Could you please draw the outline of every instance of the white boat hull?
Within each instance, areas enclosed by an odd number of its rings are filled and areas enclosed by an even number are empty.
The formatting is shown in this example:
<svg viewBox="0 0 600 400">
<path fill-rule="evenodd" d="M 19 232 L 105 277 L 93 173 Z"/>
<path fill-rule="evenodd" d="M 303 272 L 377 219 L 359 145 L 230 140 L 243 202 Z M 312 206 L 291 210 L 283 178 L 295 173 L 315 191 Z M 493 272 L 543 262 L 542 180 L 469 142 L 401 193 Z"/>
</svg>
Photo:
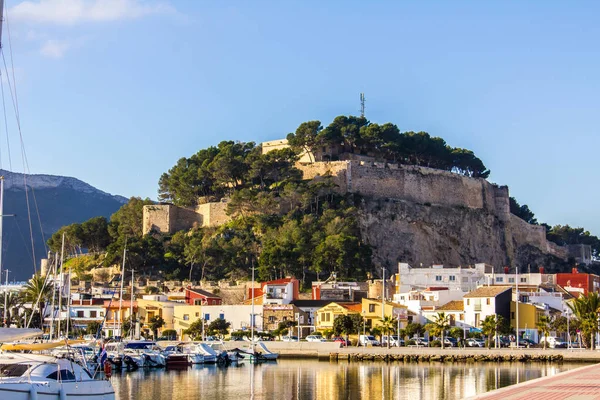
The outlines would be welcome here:
<svg viewBox="0 0 600 400">
<path fill-rule="evenodd" d="M 115 393 L 109 381 L 95 380 L 90 381 L 68 382 L 31 382 L 0 383 L 0 399 L 5 400 L 54 400 L 75 399 L 98 400 L 115 400 Z"/>
</svg>

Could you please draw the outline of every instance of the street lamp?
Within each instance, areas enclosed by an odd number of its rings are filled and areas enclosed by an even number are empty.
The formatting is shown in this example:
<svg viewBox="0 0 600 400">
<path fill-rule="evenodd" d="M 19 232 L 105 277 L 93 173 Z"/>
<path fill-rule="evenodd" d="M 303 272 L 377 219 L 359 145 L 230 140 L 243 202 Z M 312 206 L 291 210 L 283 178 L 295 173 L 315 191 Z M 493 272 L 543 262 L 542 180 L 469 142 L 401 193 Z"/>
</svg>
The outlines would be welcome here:
<svg viewBox="0 0 600 400">
<path fill-rule="evenodd" d="M 363 317 L 363 342 L 365 341 L 366 331 L 366 310 L 364 310 L 362 311 Z M 360 340 L 359 339 L 359 344 L 361 344 L 360 342 Z M 364 345 L 364 343 L 362 343 L 363 347 Z"/>
</svg>

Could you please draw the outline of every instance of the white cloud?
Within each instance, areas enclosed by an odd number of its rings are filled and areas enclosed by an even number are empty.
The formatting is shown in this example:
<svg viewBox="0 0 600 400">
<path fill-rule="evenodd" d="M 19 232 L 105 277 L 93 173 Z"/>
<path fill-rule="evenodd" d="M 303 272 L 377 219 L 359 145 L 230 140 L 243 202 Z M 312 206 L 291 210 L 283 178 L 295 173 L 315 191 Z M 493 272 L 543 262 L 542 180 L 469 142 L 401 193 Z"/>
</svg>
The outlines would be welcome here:
<svg viewBox="0 0 600 400">
<path fill-rule="evenodd" d="M 89 22 L 101 22 L 140 18 L 148 15 L 170 13 L 175 11 L 170 5 L 154 1 L 150 3 L 139 0 L 47 0 L 31 1 L 27 0 L 17 4 L 9 10 L 8 16 L 13 19 L 37 23 L 46 23 L 64 25 L 71 25 Z"/>
<path fill-rule="evenodd" d="M 65 41 L 50 39 L 52 40 L 46 40 L 42 45 L 40 50 L 41 54 L 47 57 L 54 58 L 58 59 L 63 57 L 66 52 L 71 46 L 70 42 Z"/>
</svg>

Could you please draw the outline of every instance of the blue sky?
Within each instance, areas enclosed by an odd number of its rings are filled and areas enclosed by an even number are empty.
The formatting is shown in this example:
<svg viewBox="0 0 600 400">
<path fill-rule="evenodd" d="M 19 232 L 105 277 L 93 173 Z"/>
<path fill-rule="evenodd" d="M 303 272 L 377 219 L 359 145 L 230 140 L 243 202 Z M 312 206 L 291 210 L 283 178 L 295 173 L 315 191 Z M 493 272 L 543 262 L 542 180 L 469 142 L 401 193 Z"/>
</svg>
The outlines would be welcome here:
<svg viewBox="0 0 600 400">
<path fill-rule="evenodd" d="M 598 50 L 600 4 L 595 2 L 511 1 L 449 1 L 445 2 L 361 1 L 37 0 L 7 0 L 22 128 L 31 172 L 74 176 L 110 193 L 156 198 L 158 178 L 180 158 L 226 139 L 259 142 L 283 137 L 304 121 L 318 119 L 327 124 L 337 115 L 358 113 L 360 91 L 367 95 L 366 115 L 372 122 L 394 122 L 403 130 L 423 130 L 444 138 L 450 145 L 472 149 L 492 171 L 491 181 L 510 186 L 511 194 L 531 208 L 542 222 L 583 226 L 600 236 L 596 156 L 600 144 L 599 89 L 600 54 Z M 23 171 L 16 137 L 11 136 L 13 170 Z M 6 146 L 1 143 L 3 167 L 7 167 Z M 3 46 L 8 55 L 6 31 Z"/>
</svg>

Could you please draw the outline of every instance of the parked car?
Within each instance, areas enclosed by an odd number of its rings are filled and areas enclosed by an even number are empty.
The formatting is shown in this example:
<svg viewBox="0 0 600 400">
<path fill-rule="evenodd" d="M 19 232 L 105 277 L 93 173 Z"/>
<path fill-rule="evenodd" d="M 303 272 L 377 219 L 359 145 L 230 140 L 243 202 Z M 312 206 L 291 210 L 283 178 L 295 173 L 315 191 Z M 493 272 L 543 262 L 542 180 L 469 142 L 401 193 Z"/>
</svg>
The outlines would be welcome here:
<svg viewBox="0 0 600 400">
<path fill-rule="evenodd" d="M 485 347 L 485 343 L 483 340 L 479 339 L 472 338 L 468 338 L 466 342 L 466 346 L 469 347 Z"/>
<path fill-rule="evenodd" d="M 505 337 L 499 337 L 499 341 L 500 347 L 509 347 L 511 346 L 511 342 L 509 338 Z"/>
<path fill-rule="evenodd" d="M 350 346 L 351 344 L 350 340 L 346 340 L 345 338 L 341 337 L 336 337 L 332 339 L 334 340 L 332 341 L 342 343 L 342 346 Z"/>
<path fill-rule="evenodd" d="M 311 342 L 326 342 L 326 339 L 322 337 L 324 336 L 318 335 L 310 335 L 306 337 L 306 341 Z"/>
<path fill-rule="evenodd" d="M 399 339 L 397 335 L 390 335 L 390 346 L 393 347 L 397 347 L 402 346 L 404 345 L 404 341 L 403 339 Z M 388 340 L 388 335 L 383 335 L 382 337 L 381 346 L 387 346 Z"/>
<path fill-rule="evenodd" d="M 548 337 L 543 337 L 540 339 L 539 346 L 542 347 L 544 346 L 544 343 L 546 343 L 546 347 L 551 348 L 567 348 L 567 342 L 566 342 L 559 338 L 554 336 L 550 336 Z"/>
<path fill-rule="evenodd" d="M 444 346 L 449 347 L 458 347 L 458 340 L 452 337 L 445 337 L 444 340 Z"/>
<path fill-rule="evenodd" d="M 533 341 L 533 340 L 525 338 L 521 338 L 519 339 L 519 343 L 521 346 L 530 347 L 538 347 L 538 344 Z"/>
<path fill-rule="evenodd" d="M 298 337 L 296 336 L 283 336 L 282 339 L 282 341 L 287 342 L 296 342 L 298 341 Z"/>
<path fill-rule="evenodd" d="M 429 341 L 426 339 L 422 337 L 412 339 L 414 340 L 416 345 L 421 346 L 429 346 Z"/>
<path fill-rule="evenodd" d="M 380 346 L 380 343 L 374 336 L 370 335 L 360 335 L 359 338 L 359 342 L 361 346 Z"/>
</svg>

